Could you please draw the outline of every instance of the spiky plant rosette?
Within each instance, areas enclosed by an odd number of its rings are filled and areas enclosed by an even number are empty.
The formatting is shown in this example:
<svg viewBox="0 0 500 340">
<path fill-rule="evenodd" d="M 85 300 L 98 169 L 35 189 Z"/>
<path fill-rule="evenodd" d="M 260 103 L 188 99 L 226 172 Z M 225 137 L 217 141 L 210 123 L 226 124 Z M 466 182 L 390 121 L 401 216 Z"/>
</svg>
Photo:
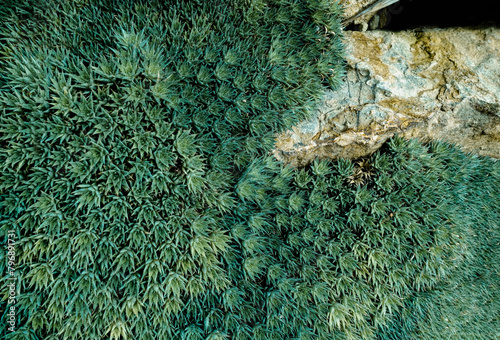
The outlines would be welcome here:
<svg viewBox="0 0 500 340">
<path fill-rule="evenodd" d="M 425 146 L 414 140 L 406 141 L 398 137 L 391 140 L 386 147 L 363 161 L 373 172 L 364 185 L 352 186 L 352 177 L 357 171 L 357 163 L 349 160 L 318 161 L 298 171 L 280 167 L 274 159 L 265 159 L 254 163 L 238 184 L 238 193 L 254 210 L 253 225 L 240 232 L 246 275 L 260 288 L 262 304 L 266 306 L 269 327 L 277 334 L 294 334 L 294 328 L 301 329 L 296 338 L 315 339 L 490 339 L 498 335 L 499 296 L 498 275 L 499 210 L 497 204 L 500 193 L 500 162 L 465 154 L 452 146 L 438 142 Z"/>
<path fill-rule="evenodd" d="M 301 170 L 292 170 L 267 157 L 274 133 L 308 116 L 326 84 L 337 85 L 341 72 L 338 5 L 330 1 L 146 1 L 48 0 L 17 3 L 0 14 L 0 231 L 16 230 L 16 332 L 8 331 L 7 314 L 3 313 L 0 334 L 11 339 L 347 339 L 447 337 L 463 322 L 472 330 L 455 333 L 468 336 L 485 327 L 493 335 L 495 317 L 449 316 L 458 299 L 465 296 L 471 279 L 481 275 L 481 284 L 467 300 L 473 305 L 485 299 L 491 311 L 495 311 L 494 273 L 484 266 L 496 263 L 491 251 L 498 239 L 494 201 L 498 194 L 498 163 L 476 158 L 439 143 L 426 146 L 396 138 L 383 150 L 360 163 L 319 161 Z M 9 307 L 5 250 L 1 262 L 2 311 Z"/>
<path fill-rule="evenodd" d="M 257 330 L 266 329 L 266 312 L 252 291 L 238 288 L 246 278 L 241 270 L 241 251 L 231 232 L 253 215 L 239 205 L 234 186 L 252 159 L 269 151 L 274 133 L 305 117 L 327 84 L 336 85 L 340 76 L 340 25 L 337 5 L 331 1 L 75 1 L 51 0 L 17 4 L 2 13 L 0 60 L 0 211 L 2 233 L 15 229 L 18 240 L 16 246 L 17 299 L 16 332 L 7 332 L 8 323 L 2 322 L 1 332 L 13 338 L 74 339 L 128 338 L 139 339 L 258 339 Z M 2 260 L 2 293 L 6 288 L 6 262 Z"/>
<path fill-rule="evenodd" d="M 446 191 L 450 198 L 447 204 L 445 199 L 440 201 L 440 206 L 447 211 L 453 209 L 453 218 L 446 222 L 454 224 L 453 228 L 456 232 L 453 243 L 458 251 L 451 259 L 451 273 L 431 289 L 420 290 L 404 301 L 402 310 L 394 315 L 387 326 L 379 328 L 376 339 L 493 339 L 500 337 L 500 252 L 498 251 L 500 243 L 500 210 L 498 204 L 500 196 L 500 161 L 463 154 L 454 147 L 443 143 L 434 143 L 430 149 L 433 154 L 433 166 L 442 179 L 452 184 Z M 431 232 L 437 232 L 441 228 L 433 228 Z M 438 190 L 438 194 L 442 195 L 442 190 Z"/>
</svg>

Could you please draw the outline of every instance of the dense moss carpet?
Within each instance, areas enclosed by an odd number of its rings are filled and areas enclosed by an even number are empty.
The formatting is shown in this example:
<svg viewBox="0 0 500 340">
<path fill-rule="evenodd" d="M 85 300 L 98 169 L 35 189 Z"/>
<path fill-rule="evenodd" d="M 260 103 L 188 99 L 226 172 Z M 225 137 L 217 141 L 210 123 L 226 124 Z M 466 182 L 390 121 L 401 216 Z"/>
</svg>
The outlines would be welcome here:
<svg viewBox="0 0 500 340">
<path fill-rule="evenodd" d="M 310 116 L 323 91 L 340 85 L 343 71 L 340 8 L 331 0 L 138 1 L 84 0 L 8 1 L 0 10 L 0 174 L 1 294 L 0 337 L 10 339 L 322 339 L 493 338 L 498 335 L 498 233 L 499 163 L 465 154 L 444 143 L 421 144 L 396 138 L 374 155 L 358 162 L 318 160 L 303 169 L 287 168 L 269 156 L 276 133 Z M 15 276 L 15 295 L 7 286 Z M 14 251 L 6 246 L 15 238 Z"/>
</svg>

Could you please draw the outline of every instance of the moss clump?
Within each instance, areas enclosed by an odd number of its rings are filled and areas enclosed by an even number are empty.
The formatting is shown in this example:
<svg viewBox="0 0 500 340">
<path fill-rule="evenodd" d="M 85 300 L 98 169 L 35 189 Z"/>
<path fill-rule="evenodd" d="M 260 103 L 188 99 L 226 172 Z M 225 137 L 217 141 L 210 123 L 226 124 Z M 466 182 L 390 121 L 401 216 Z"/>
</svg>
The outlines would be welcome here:
<svg viewBox="0 0 500 340">
<path fill-rule="evenodd" d="M 500 195 L 500 162 L 463 154 L 448 145 L 438 143 L 433 145 L 431 150 L 439 168 L 438 173 L 448 182 L 452 184 L 445 191 L 451 197 L 448 204 L 444 198 L 439 203 L 447 211 L 453 211 L 454 219 L 450 220 L 456 232 L 453 243 L 447 246 L 448 250 L 454 247 L 459 251 L 451 258 L 452 272 L 431 289 L 420 290 L 404 302 L 402 310 L 394 316 L 387 327 L 380 328 L 377 339 L 495 339 L 500 333 L 500 273 L 498 245 L 500 244 L 500 210 L 498 206 Z M 442 195 L 441 189 L 438 193 Z"/>
<path fill-rule="evenodd" d="M 429 306 L 419 297 L 429 293 L 436 306 L 452 305 L 453 281 L 465 287 L 472 276 L 482 274 L 489 293 L 474 296 L 490 298 L 496 294 L 489 281 L 495 276 L 478 265 L 494 261 L 487 253 L 495 245 L 496 229 L 485 222 L 499 214 L 491 202 L 498 196 L 498 164 L 465 155 L 442 144 L 426 146 L 396 138 L 387 147 L 362 163 L 321 161 L 298 171 L 285 167 L 267 156 L 275 133 L 308 116 L 326 85 L 336 86 L 342 73 L 339 9 L 329 0 L 144 1 L 48 0 L 42 2 L 24 1 L 1 13 L 0 47 L 0 230 L 3 235 L 15 229 L 17 262 L 16 331 L 10 333 L 3 313 L 0 334 L 13 339 L 322 339 L 407 337 L 426 334 L 425 321 L 442 328 L 445 323 L 423 312 L 411 319 L 404 308 L 422 311 Z M 2 251 L 1 278 L 7 278 L 6 253 Z M 490 320 L 478 318 L 467 322 L 491 327 Z M 479 264 L 468 272 L 461 269 L 472 262 Z M 0 289 L 5 297 L 9 288 L 3 283 Z M 440 292 L 446 292 L 451 299 L 440 299 Z M 7 300 L 1 300 L 2 309 L 11 305 Z"/>
<path fill-rule="evenodd" d="M 267 153 L 273 142 L 274 133 L 308 115 L 325 86 L 337 84 L 341 76 L 339 8 L 333 1 L 292 1 L 76 1 L 48 0 L 21 3 L 4 12 L 0 26 L 0 144 L 0 212 L 3 233 L 14 228 L 18 236 L 18 283 L 17 336 L 28 332 L 44 339 L 93 339 L 102 337 L 143 339 L 258 338 L 257 331 L 265 326 L 265 310 L 236 287 L 245 279 L 240 270 L 241 254 L 230 230 L 250 216 L 252 212 L 241 208 L 234 187 L 252 159 Z"/>
<path fill-rule="evenodd" d="M 498 332 L 498 270 L 496 246 L 499 240 L 498 218 L 500 213 L 495 201 L 500 197 L 499 163 L 465 154 L 445 143 L 433 143 L 426 146 L 416 142 L 394 137 L 385 148 L 362 162 L 340 161 L 319 161 L 299 171 L 278 168 L 274 161 L 266 160 L 256 165 L 241 180 L 239 187 L 253 187 L 249 192 L 262 194 L 242 195 L 247 202 L 252 202 L 256 221 L 242 236 L 244 260 L 261 264 L 250 267 L 249 277 L 256 271 L 255 283 L 259 282 L 267 310 L 268 324 L 281 330 L 283 320 L 295 320 L 286 327 L 301 327 L 301 335 L 313 339 L 319 334 L 326 339 L 402 339 L 489 338 Z M 359 164 L 372 173 L 364 185 L 354 185 L 352 179 L 359 171 Z M 246 247 L 247 240 L 255 240 Z"/>
</svg>

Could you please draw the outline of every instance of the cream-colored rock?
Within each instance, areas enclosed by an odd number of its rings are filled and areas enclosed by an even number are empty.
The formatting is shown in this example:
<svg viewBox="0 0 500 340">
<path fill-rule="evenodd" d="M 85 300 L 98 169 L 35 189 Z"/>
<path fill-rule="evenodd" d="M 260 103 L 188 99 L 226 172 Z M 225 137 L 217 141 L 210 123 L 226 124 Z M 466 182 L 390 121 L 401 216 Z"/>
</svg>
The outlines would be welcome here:
<svg viewBox="0 0 500 340">
<path fill-rule="evenodd" d="M 408 137 L 416 137 L 424 140 L 439 139 L 460 145 L 466 151 L 500 159 L 500 29 L 494 28 L 476 30 L 455 28 L 399 32 L 376 31 L 362 32 L 345 32 L 345 41 L 347 48 L 347 74 L 344 86 L 339 90 L 326 93 L 315 118 L 303 123 L 278 137 L 275 152 L 276 158 L 298 165 L 304 165 L 316 157 L 339 157 L 356 158 L 373 153 L 389 138 L 396 133 Z"/>
</svg>

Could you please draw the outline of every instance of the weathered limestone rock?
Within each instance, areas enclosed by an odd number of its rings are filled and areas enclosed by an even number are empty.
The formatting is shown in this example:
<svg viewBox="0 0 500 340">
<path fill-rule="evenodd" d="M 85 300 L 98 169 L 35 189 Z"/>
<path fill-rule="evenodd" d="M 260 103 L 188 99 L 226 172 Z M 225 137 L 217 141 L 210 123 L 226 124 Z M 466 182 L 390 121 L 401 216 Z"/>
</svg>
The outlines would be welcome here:
<svg viewBox="0 0 500 340">
<path fill-rule="evenodd" d="M 339 157 L 356 158 L 374 153 L 388 138 L 397 133 L 406 137 L 415 137 L 425 140 L 437 139 L 461 145 L 465 151 L 500 159 L 500 29 L 496 28 L 477 30 L 456 28 L 398 32 L 377 31 L 359 32 L 345 32 L 348 65 L 345 84 L 340 90 L 326 93 L 316 116 L 312 119 L 279 136 L 274 153 L 281 160 L 298 165 L 304 165 L 316 157 L 325 158 Z"/>
</svg>

